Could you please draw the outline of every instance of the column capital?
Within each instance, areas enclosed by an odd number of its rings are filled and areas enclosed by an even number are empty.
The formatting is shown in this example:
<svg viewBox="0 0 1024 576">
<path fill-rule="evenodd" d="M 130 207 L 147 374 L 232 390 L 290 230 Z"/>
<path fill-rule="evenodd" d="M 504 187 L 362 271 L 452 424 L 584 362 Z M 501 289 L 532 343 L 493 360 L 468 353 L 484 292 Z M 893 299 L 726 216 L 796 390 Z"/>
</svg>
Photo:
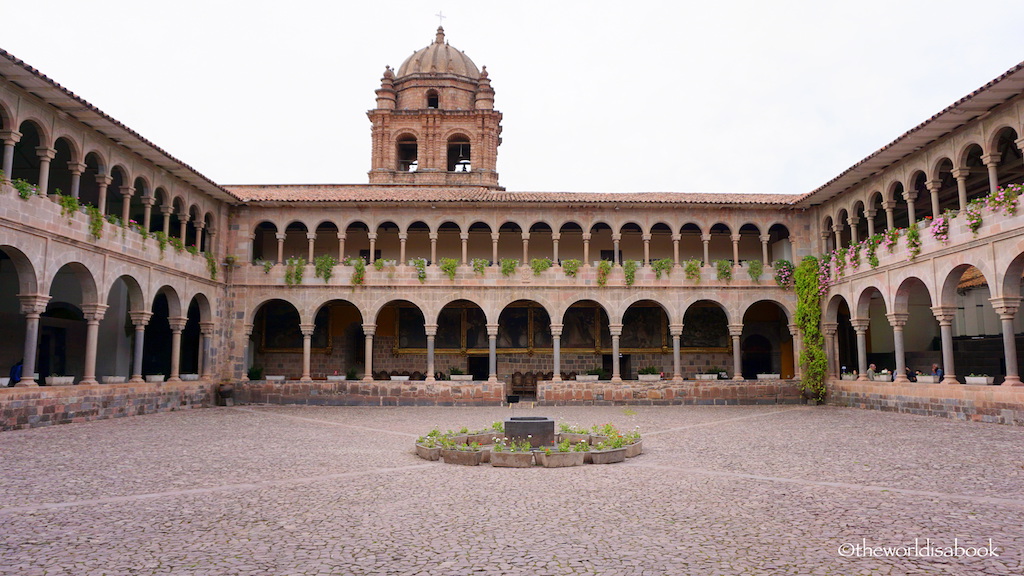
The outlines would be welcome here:
<svg viewBox="0 0 1024 576">
<path fill-rule="evenodd" d="M 119 186 L 119 192 L 124 196 L 129 197 L 134 196 L 135 188 L 128 186 Z"/>
<path fill-rule="evenodd" d="M 592 235 L 588 232 L 584 232 L 586 233 L 581 234 L 582 240 L 586 241 L 590 241 L 592 237 Z"/>
<path fill-rule="evenodd" d="M 338 240 L 342 240 L 342 241 L 346 239 L 346 233 L 344 232 L 338 232 L 337 235 Z"/>
<path fill-rule="evenodd" d="M 487 327 L 487 335 L 490 336 L 497 336 L 498 334 L 498 325 L 496 324 L 488 324 Z"/>
<path fill-rule="evenodd" d="M 530 239 L 530 232 L 522 232 L 521 235 L 522 240 L 527 241 Z"/>
<path fill-rule="evenodd" d="M 728 327 L 730 336 L 737 337 L 741 336 L 744 326 L 741 322 L 740 324 L 729 324 Z"/>
<path fill-rule="evenodd" d="M 958 308 L 954 306 L 935 306 L 930 309 L 936 319 L 941 325 L 950 325 L 954 319 Z"/>
<path fill-rule="evenodd" d="M 106 174 L 97 174 L 95 178 L 98 185 L 103 186 L 108 186 L 112 183 L 113 179 L 112 177 Z"/>
<path fill-rule="evenodd" d="M 711 236 L 710 232 L 705 234 L 701 234 L 701 240 L 704 242 L 708 242 L 711 240 Z"/>
<path fill-rule="evenodd" d="M 169 215 L 173 214 L 173 206 L 167 205 L 161 205 L 160 208 L 160 212 L 165 215 Z M 250 237 L 255 238 L 255 234 L 252 234 Z"/>
<path fill-rule="evenodd" d="M 212 335 L 215 327 L 215 322 L 200 322 L 199 324 L 201 335 L 208 336 Z"/>
<path fill-rule="evenodd" d="M 306 236 L 307 240 L 311 241 L 316 240 L 317 236 L 315 232 L 307 232 Z"/>
<path fill-rule="evenodd" d="M 907 202 L 913 202 L 918 196 L 917 190 L 905 190 L 903 193 L 904 200 Z"/>
<path fill-rule="evenodd" d="M 425 324 L 424 327 L 426 336 L 431 337 L 436 336 L 437 332 L 438 326 L 437 324 Z"/>
<path fill-rule="evenodd" d="M 305 337 L 311 337 L 315 330 L 315 324 L 300 324 L 299 328 L 301 333 Z"/>
<path fill-rule="evenodd" d="M 615 337 L 616 336 L 621 336 L 623 324 L 619 323 L 609 324 L 609 328 L 611 336 Z"/>
<path fill-rule="evenodd" d="M 641 237 L 643 242 L 648 242 L 651 240 L 652 236 L 650 233 L 643 233 Z"/>
<path fill-rule="evenodd" d="M 847 222 L 849 226 L 854 227 L 856 227 L 859 223 L 861 219 L 859 217 L 851 215 L 852 216 L 848 216 Z"/>
<path fill-rule="evenodd" d="M 611 239 L 614 241 L 620 241 L 621 239 L 621 233 L 612 233 L 611 235 Z"/>
<path fill-rule="evenodd" d="M 0 139 L 6 144 L 17 144 L 20 140 L 23 134 L 14 130 L 4 130 L 0 132 Z"/>
<path fill-rule="evenodd" d="M 890 325 L 894 328 L 902 328 L 906 323 L 909 317 L 909 313 L 887 313 L 886 316 L 888 320 Z"/>
<path fill-rule="evenodd" d="M 84 172 L 87 167 L 86 164 L 73 161 L 69 161 L 67 164 L 68 169 L 72 175 L 80 175 Z"/>
<path fill-rule="evenodd" d="M 21 305 L 21 314 L 40 314 L 45 312 L 46 306 L 51 297 L 48 295 L 39 294 L 25 295 L 17 295 Z"/>
<path fill-rule="evenodd" d="M 964 167 L 959 168 L 955 168 L 951 170 L 951 174 L 955 179 L 959 180 L 963 180 L 967 179 L 971 172 L 970 168 Z"/>
<path fill-rule="evenodd" d="M 275 236 L 278 241 L 284 241 L 286 238 L 286 234 L 284 233 L 277 233 Z"/>
<path fill-rule="evenodd" d="M 363 331 L 365 336 L 374 336 L 376 328 L 376 323 L 372 324 L 362 324 Z"/>
<path fill-rule="evenodd" d="M 838 323 L 832 322 L 823 322 L 821 325 L 823 333 L 827 336 L 832 337 L 837 333 Z"/>
<path fill-rule="evenodd" d="M 554 231 L 551 236 L 553 241 L 559 241 L 560 239 L 560 232 L 556 231 Z"/>
<path fill-rule="evenodd" d="M 372 241 L 376 241 L 379 235 L 375 232 L 369 232 L 367 235 L 368 240 Z M 314 232 L 313 234 L 313 238 L 309 238 L 309 233 L 307 233 L 307 238 L 311 239 L 315 239 L 316 236 Z M 436 238 L 436 234 L 434 234 L 433 238 Z"/>
<path fill-rule="evenodd" d="M 671 239 L 674 243 L 675 242 L 681 241 L 681 234 L 679 233 L 674 233 L 672 234 L 671 235 Z"/>
<path fill-rule="evenodd" d="M 681 336 L 684 327 L 684 323 L 674 323 L 669 324 L 670 336 Z"/>
<path fill-rule="evenodd" d="M 48 161 L 54 159 L 57 151 L 55 149 L 44 146 L 36 147 L 37 156 L 42 160 L 46 160 Z"/>
<path fill-rule="evenodd" d="M 851 318 L 850 323 L 857 333 L 865 333 L 869 327 L 870 323 L 870 320 L 866 318 Z"/>
<path fill-rule="evenodd" d="M 771 236 L 768 234 L 764 234 L 759 236 L 759 240 L 763 243 L 768 243 L 770 240 Z"/>
<path fill-rule="evenodd" d="M 203 230 L 205 227 L 205 222 L 201 220 L 196 220 L 194 224 L 194 227 L 198 230 Z"/>
<path fill-rule="evenodd" d="M 467 232 L 460 232 L 459 237 L 461 241 L 468 241 L 469 237 L 469 233 Z"/>
<path fill-rule="evenodd" d="M 188 319 L 187 317 L 169 317 L 168 322 L 172 333 L 180 333 L 185 327 L 187 325 Z M 249 329 L 251 335 L 251 324 L 249 324 Z"/>
<path fill-rule="evenodd" d="M 129 314 L 133 325 L 138 329 L 147 326 L 152 316 L 152 313 L 147 311 L 130 311 Z"/>
<path fill-rule="evenodd" d="M 790 332 L 791 336 L 798 336 L 800 331 L 799 329 L 799 325 L 795 323 L 792 323 L 787 325 L 788 328 Z"/>
<path fill-rule="evenodd" d="M 560 324 L 551 324 L 550 327 L 553 337 L 560 337 L 564 326 Z"/>
<path fill-rule="evenodd" d="M 942 184 L 942 180 L 930 180 L 926 182 L 927 189 L 932 193 L 938 193 L 941 188 Z"/>
<path fill-rule="evenodd" d="M 254 327 L 255 326 L 251 323 L 245 323 L 243 326 L 244 333 L 246 337 L 251 337 Z"/>
<path fill-rule="evenodd" d="M 735 242 L 739 242 L 741 239 L 741 235 L 737 233 L 738 234 L 731 234 L 730 237 L 731 241 L 735 243 Z"/>
<path fill-rule="evenodd" d="M 896 205 L 896 201 L 894 200 L 884 200 L 881 204 L 882 208 L 887 211 L 889 210 L 893 210 L 894 209 Z"/>
<path fill-rule="evenodd" d="M 873 219 L 876 215 L 877 214 L 877 210 L 873 208 L 869 209 L 866 209 L 864 212 L 865 217 L 869 219 Z"/>
<path fill-rule="evenodd" d="M 1001 153 L 992 153 L 981 156 L 982 162 L 988 167 L 998 166 L 998 165 L 1001 160 Z"/>
<path fill-rule="evenodd" d="M 87 321 L 100 321 L 104 318 L 105 312 L 108 308 L 108 306 L 104 304 L 83 304 L 81 308 L 84 316 Z"/>
<path fill-rule="evenodd" d="M 1001 319 L 1006 319 L 1006 317 L 1013 319 L 1019 307 L 1021 300 L 1019 297 L 1002 297 L 1000 298 L 990 298 L 989 300 L 992 305 L 995 312 L 999 315 Z"/>
<path fill-rule="evenodd" d="M 841 222 L 837 221 L 833 225 L 831 229 L 833 233 L 840 233 L 844 230 L 845 224 Z"/>
<path fill-rule="evenodd" d="M 156 198 L 152 196 L 144 196 L 140 199 L 143 205 L 153 207 L 156 203 Z"/>
<path fill-rule="evenodd" d="M 406 241 L 408 238 L 408 233 L 404 232 L 400 232 L 398 235 L 399 240 L 402 241 Z"/>
<path fill-rule="evenodd" d="M 491 236 L 491 240 L 494 242 L 498 241 L 500 237 L 500 234 L 496 232 L 492 232 L 490 236 Z"/>
</svg>

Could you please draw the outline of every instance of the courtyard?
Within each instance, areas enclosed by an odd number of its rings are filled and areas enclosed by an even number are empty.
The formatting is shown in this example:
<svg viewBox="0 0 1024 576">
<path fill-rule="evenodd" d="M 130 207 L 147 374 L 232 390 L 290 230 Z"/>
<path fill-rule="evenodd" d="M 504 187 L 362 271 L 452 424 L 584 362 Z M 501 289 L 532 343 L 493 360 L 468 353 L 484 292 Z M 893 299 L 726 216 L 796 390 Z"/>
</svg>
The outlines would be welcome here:
<svg viewBox="0 0 1024 576">
<path fill-rule="evenodd" d="M 432 408 L 249 406 L 184 411 L 8 432 L 0 438 L 0 575 L 96 575 L 575 574 L 627 575 L 790 574 L 1020 574 L 1024 544 L 1024 428 L 829 407 L 771 406 Z M 412 451 L 414 439 L 432 428 L 481 428 L 512 415 L 541 415 L 581 425 L 611 422 L 624 429 L 641 428 L 646 453 L 620 464 L 553 469 L 509 469 L 457 466 L 419 460 Z M 914 546 L 914 542 L 931 557 L 884 557 L 866 548 Z M 953 545 L 999 557 L 935 557 Z"/>
</svg>

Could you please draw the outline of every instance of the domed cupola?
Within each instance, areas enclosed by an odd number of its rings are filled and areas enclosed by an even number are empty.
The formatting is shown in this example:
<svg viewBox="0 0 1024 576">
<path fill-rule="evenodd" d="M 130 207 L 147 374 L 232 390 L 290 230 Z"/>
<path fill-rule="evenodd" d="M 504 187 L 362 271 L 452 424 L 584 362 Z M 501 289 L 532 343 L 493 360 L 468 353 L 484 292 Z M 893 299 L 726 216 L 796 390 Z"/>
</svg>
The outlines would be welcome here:
<svg viewBox="0 0 1024 576">
<path fill-rule="evenodd" d="M 370 183 L 394 183 L 485 186 L 498 187 L 496 167 L 497 147 L 500 143 L 501 113 L 493 109 L 494 93 L 486 66 L 481 70 L 466 54 L 447 44 L 442 26 L 438 28 L 434 42 L 410 55 L 396 72 L 387 65 L 377 92 L 377 107 L 367 113 L 373 125 L 372 168 L 370 174 Z"/>
</svg>

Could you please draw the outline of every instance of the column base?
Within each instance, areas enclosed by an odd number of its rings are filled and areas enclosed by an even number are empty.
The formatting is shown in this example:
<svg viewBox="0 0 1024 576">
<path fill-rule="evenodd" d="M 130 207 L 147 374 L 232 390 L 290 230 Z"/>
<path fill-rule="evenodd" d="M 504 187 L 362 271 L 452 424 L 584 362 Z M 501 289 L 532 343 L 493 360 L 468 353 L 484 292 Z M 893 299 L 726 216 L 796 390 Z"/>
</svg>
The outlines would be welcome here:
<svg viewBox="0 0 1024 576">
<path fill-rule="evenodd" d="M 312 382 L 312 378 L 307 375 L 303 375 L 305 376 L 300 377 L 299 381 L 305 383 L 307 383 Z"/>
<path fill-rule="evenodd" d="M 554 374 L 551 381 L 556 382 L 560 382 L 563 380 L 562 379 L 559 374 Z"/>
<path fill-rule="evenodd" d="M 904 375 L 899 375 L 894 378 L 893 382 L 896 383 L 908 383 L 911 381 Z"/>
<path fill-rule="evenodd" d="M 623 381 L 621 377 L 619 376 L 613 376 L 610 380 L 610 382 L 615 383 L 620 383 Z"/>
<path fill-rule="evenodd" d="M 733 377 L 732 380 L 737 381 L 742 381 L 746 379 L 741 375 L 737 375 Z"/>
<path fill-rule="evenodd" d="M 490 383 L 497 383 L 498 381 L 497 376 L 495 375 L 490 375 L 487 381 Z"/>
<path fill-rule="evenodd" d="M 436 382 L 436 378 L 435 377 L 431 375 L 432 376 L 428 376 L 425 378 L 425 382 L 429 383 L 433 383 Z"/>
<path fill-rule="evenodd" d="M 145 383 L 145 382 L 144 378 L 140 375 L 133 375 L 128 381 L 128 383 L 138 384 Z"/>
<path fill-rule="evenodd" d="M 671 381 L 675 383 L 680 383 L 684 382 L 682 375 L 678 374 L 672 377 Z"/>
<path fill-rule="evenodd" d="M 80 384 L 78 385 L 95 385 L 99 383 L 94 379 L 84 379 L 78 383 Z"/>
<path fill-rule="evenodd" d="M 371 374 L 367 376 L 364 376 L 362 379 L 363 382 L 372 382 L 375 380 L 374 379 Z"/>
<path fill-rule="evenodd" d="M 940 383 L 946 385 L 958 385 L 960 384 L 955 375 L 951 374 L 947 374 Z"/>
<path fill-rule="evenodd" d="M 1002 384 L 1004 386 L 1024 386 L 1024 382 L 1022 382 L 1019 376 L 1007 376 Z"/>
<path fill-rule="evenodd" d="M 13 386 L 16 387 L 38 387 L 39 385 L 33 380 L 27 380 L 23 379 Z"/>
<path fill-rule="evenodd" d="M 863 382 L 869 382 L 872 380 L 865 375 L 867 374 L 861 374 L 856 380 L 856 381 Z"/>
<path fill-rule="evenodd" d="M 173 376 L 167 379 L 168 384 L 169 383 L 177 383 L 183 381 L 177 376 Z"/>
</svg>

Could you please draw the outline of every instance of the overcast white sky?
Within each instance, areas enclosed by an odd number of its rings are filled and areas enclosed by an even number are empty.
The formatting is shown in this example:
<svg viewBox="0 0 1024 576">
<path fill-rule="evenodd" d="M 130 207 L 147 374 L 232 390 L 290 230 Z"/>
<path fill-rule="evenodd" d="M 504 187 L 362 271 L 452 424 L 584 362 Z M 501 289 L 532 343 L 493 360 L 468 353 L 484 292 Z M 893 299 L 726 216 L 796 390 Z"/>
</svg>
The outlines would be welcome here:
<svg viewBox="0 0 1024 576">
<path fill-rule="evenodd" d="M 504 128 L 498 167 L 502 186 L 514 191 L 805 193 L 815 188 L 948 105 L 1024 60 L 1024 2 L 1017 0 L 959 2 L 931 0 L 644 2 L 617 1 L 501 2 L 439 0 L 352 2 L 300 0 L 280 1 L 0 0 L 1 46 L 220 184 L 365 183 L 370 163 L 370 124 L 366 117 L 386 63 L 396 68 L 414 51 L 432 42 L 441 9 L 449 42 L 489 70 Z"/>
</svg>

